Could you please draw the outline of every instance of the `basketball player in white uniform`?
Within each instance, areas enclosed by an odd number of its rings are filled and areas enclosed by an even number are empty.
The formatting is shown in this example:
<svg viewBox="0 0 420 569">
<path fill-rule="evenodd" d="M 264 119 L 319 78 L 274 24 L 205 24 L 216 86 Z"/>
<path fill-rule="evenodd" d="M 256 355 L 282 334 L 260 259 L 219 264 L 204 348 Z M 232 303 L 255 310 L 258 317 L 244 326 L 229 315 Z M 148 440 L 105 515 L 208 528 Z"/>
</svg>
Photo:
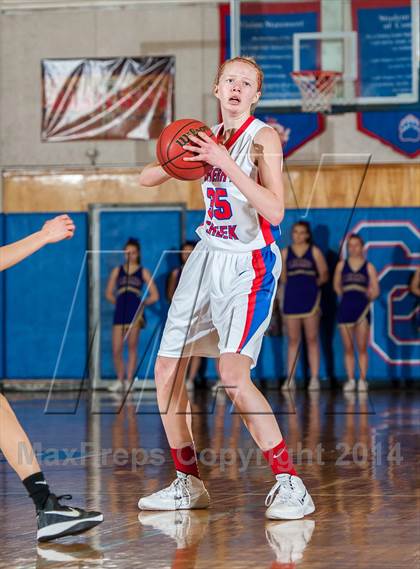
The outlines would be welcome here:
<svg viewBox="0 0 420 569">
<path fill-rule="evenodd" d="M 281 272 L 281 255 L 274 239 L 284 213 L 282 177 L 282 151 L 279 136 L 273 129 L 250 115 L 261 95 L 262 71 L 251 58 L 235 58 L 220 65 L 213 92 L 220 102 L 223 123 L 213 128 L 217 142 L 204 134 L 189 137 L 194 146 L 187 143 L 184 148 L 197 154 L 184 160 L 208 162 L 212 168 L 203 181 L 202 187 L 206 210 L 204 223 L 196 230 L 201 239 L 187 261 L 171 304 L 155 367 L 155 377 L 159 407 L 177 474 L 175 481 L 167 488 L 139 500 L 139 508 L 145 510 L 166 510 L 204 508 L 209 506 L 209 496 L 200 477 L 188 413 L 190 408 L 184 381 L 185 368 L 190 355 L 219 357 L 219 371 L 222 384 L 253 438 L 271 467 L 276 481 L 266 500 L 266 517 L 273 519 L 298 519 L 314 511 L 314 504 L 302 481 L 297 475 L 276 420 L 266 399 L 250 380 L 250 369 L 256 365 L 264 333 L 269 323 L 278 280 Z M 169 178 L 158 163 L 146 167 L 139 176 L 142 186 L 157 186 Z"/>
</svg>

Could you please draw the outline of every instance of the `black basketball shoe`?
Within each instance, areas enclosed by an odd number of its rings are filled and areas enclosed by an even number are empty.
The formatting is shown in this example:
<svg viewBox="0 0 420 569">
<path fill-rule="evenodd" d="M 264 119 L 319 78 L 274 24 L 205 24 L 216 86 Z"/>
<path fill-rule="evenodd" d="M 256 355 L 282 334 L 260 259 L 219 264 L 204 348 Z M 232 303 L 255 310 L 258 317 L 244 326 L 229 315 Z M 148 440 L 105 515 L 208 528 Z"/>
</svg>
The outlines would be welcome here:
<svg viewBox="0 0 420 569">
<path fill-rule="evenodd" d="M 92 511 L 86 511 L 80 508 L 76 508 L 68 506 L 63 506 L 58 502 L 62 499 L 72 499 L 72 495 L 55 496 L 54 494 L 50 494 L 42 509 L 37 510 L 37 522 L 38 526 L 37 539 L 42 542 L 47 541 L 61 537 L 82 533 L 94 527 L 103 521 L 103 513 Z"/>
</svg>

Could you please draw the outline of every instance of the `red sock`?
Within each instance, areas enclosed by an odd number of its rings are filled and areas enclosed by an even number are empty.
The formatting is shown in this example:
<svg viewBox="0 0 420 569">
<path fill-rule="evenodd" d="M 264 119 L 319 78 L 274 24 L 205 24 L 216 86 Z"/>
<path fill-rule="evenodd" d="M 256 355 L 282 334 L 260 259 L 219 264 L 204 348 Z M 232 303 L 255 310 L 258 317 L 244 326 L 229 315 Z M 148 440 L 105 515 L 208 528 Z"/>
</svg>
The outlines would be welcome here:
<svg viewBox="0 0 420 569">
<path fill-rule="evenodd" d="M 271 467 L 274 475 L 286 473 L 292 475 L 297 475 L 295 468 L 294 468 L 292 459 L 289 456 L 288 450 L 284 440 L 283 439 L 280 443 L 273 448 L 267 451 L 263 451 L 263 455 Z"/>
<path fill-rule="evenodd" d="M 195 477 L 200 478 L 198 468 L 198 464 L 194 446 L 193 444 L 177 449 L 171 448 L 171 452 L 174 463 L 176 470 L 188 475 L 194 475 Z"/>
</svg>

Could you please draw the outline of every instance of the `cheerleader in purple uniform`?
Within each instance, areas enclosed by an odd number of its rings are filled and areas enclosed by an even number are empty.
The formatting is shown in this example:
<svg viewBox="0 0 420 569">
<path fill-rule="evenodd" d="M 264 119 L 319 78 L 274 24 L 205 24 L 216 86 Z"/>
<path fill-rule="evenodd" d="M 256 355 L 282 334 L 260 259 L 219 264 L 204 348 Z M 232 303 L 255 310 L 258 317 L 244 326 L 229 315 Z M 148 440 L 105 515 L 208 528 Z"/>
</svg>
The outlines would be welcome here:
<svg viewBox="0 0 420 569">
<path fill-rule="evenodd" d="M 363 252 L 364 242 L 360 236 L 353 234 L 349 237 L 347 244 L 347 260 L 338 262 L 334 276 L 334 290 L 340 298 L 337 317 L 344 348 L 344 357 L 347 379 L 343 387 L 344 391 L 352 391 L 356 390 L 354 346 L 357 347 L 359 359 L 360 377 L 357 388 L 359 392 L 366 392 L 368 388 L 367 379 L 368 358 L 367 350 L 370 328 L 370 302 L 379 296 L 379 285 L 376 271 L 372 264 L 365 259 Z"/>
<path fill-rule="evenodd" d="M 320 390 L 319 376 L 319 348 L 320 288 L 328 279 L 328 270 L 326 262 L 319 248 L 313 245 L 310 224 L 301 220 L 292 226 L 292 246 L 282 250 L 283 268 L 281 279 L 284 284 L 283 315 L 285 319 L 288 339 L 288 380 L 283 384 L 282 389 L 287 390 L 295 388 L 294 374 L 301 341 L 302 327 L 304 332 L 307 346 L 311 377 L 308 388 L 310 390 Z"/>
<path fill-rule="evenodd" d="M 109 389 L 113 391 L 122 390 L 125 376 L 130 384 L 137 366 L 137 353 L 140 328 L 144 327 L 143 308 L 154 303 L 159 299 L 159 293 L 148 269 L 141 266 L 140 261 L 140 246 L 138 240 L 130 238 L 124 247 L 125 255 L 125 264 L 114 268 L 111 273 L 106 290 L 106 297 L 108 301 L 115 305 L 112 338 L 113 357 L 118 381 Z M 127 373 L 125 373 L 125 366 L 123 356 L 123 346 L 125 337 L 127 339 L 128 351 Z M 149 290 L 146 300 L 142 300 L 143 287 Z"/>
</svg>

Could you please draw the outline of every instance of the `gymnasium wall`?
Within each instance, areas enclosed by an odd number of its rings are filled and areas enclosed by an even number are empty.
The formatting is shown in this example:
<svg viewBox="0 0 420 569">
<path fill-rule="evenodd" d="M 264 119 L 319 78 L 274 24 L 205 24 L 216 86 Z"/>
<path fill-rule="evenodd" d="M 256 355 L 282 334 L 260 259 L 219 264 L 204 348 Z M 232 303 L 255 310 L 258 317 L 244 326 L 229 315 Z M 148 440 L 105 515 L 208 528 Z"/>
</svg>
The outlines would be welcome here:
<svg viewBox="0 0 420 569">
<path fill-rule="evenodd" d="M 4 272 L 4 312 L 2 316 L 3 332 L 3 378 L 52 378 L 67 322 L 87 245 L 87 226 L 85 214 L 73 214 L 77 229 L 74 238 L 57 245 L 49 245 L 14 267 Z M 76 299 L 75 308 L 67 338 L 70 348 L 66 353 L 66 359 L 60 367 L 60 373 L 63 378 L 82 377 L 86 359 L 87 329 L 87 275 L 85 271 L 82 275 L 82 285 Z M 10 214 L 3 217 L 5 242 L 12 242 L 38 230 L 50 214 Z"/>
<path fill-rule="evenodd" d="M 182 182 L 172 179 L 160 186 L 151 188 L 140 188 L 139 183 L 139 168 L 69 168 L 59 171 L 41 169 L 23 172 L 18 170 L 8 170 L 3 173 L 3 208 L 4 212 L 86 211 L 92 203 L 184 203 L 188 209 L 201 209 L 203 201 L 199 182 Z M 409 164 L 364 164 L 325 162 L 320 166 L 313 164 L 301 165 L 285 160 L 283 179 L 286 207 L 306 209 L 328 207 L 383 207 L 420 206 L 420 164 L 413 162 Z"/>
<path fill-rule="evenodd" d="M 139 164 L 147 162 L 154 155 L 154 143 L 141 141 L 48 143 L 42 143 L 40 139 L 41 113 L 41 58 L 64 58 L 153 55 L 176 55 L 175 111 L 177 117 L 194 116 L 213 122 L 216 117 L 216 103 L 210 92 L 218 60 L 218 5 L 194 5 L 182 6 L 160 5 L 156 3 L 133 8 L 119 9 L 47 10 L 0 14 L 0 75 L 1 79 L 0 102 L 1 132 L 0 147 L 1 165 L 25 165 L 90 164 L 86 151 L 95 147 L 99 151 L 98 164 Z"/>
<path fill-rule="evenodd" d="M 0 120 L 2 127 L 0 133 L 0 166 L 36 167 L 50 165 L 89 165 L 90 161 L 86 153 L 94 149 L 98 150 L 97 164 L 142 165 L 154 157 L 154 142 L 112 141 L 56 143 L 42 143 L 40 139 L 41 111 L 41 82 L 40 63 L 42 58 L 58 58 L 163 55 L 172 54 L 176 56 L 175 117 L 193 116 L 214 124 L 218 119 L 216 101 L 211 93 L 214 74 L 219 61 L 219 20 L 217 4 L 161 5 L 157 3 L 123 9 L 43 10 L 0 13 Z M 412 161 L 375 140 L 361 134 L 356 128 L 356 114 L 350 113 L 328 117 L 328 127 L 322 135 L 300 148 L 292 157 L 293 162 L 317 161 L 322 153 L 372 154 L 373 163 L 412 163 Z M 328 2 L 323 2 L 323 21 L 331 20 L 333 12 L 328 9 Z"/>
<path fill-rule="evenodd" d="M 82 378 L 87 356 L 88 283 L 86 271 L 81 269 L 87 245 L 87 213 L 74 214 L 77 230 L 74 240 L 46 248 L 5 274 L 5 313 L 2 344 L 4 366 L 3 377 L 20 379 L 49 378 L 53 376 L 63 337 L 66 331 L 64 348 L 61 355 L 58 378 Z M 335 209 L 312 209 L 306 218 L 312 223 L 315 240 L 325 254 L 332 274 L 338 258 L 340 242 L 346 231 L 358 230 L 369 244 L 368 257 L 376 266 L 381 278 L 381 297 L 374 303 L 369 372 L 370 378 L 375 381 L 387 381 L 391 378 L 418 378 L 418 365 L 420 361 L 420 347 L 413 324 L 414 299 L 407 294 L 407 284 L 418 258 L 419 230 L 412 221 L 420 217 L 420 208 L 360 208 L 354 211 L 350 208 Z M 322 350 L 321 376 L 343 377 L 342 348 L 335 321 L 336 299 L 330 284 L 324 287 L 322 303 L 323 315 L 321 336 Z M 260 362 L 254 373 L 255 377 L 273 380 L 285 374 L 286 342 L 284 336 L 265 338 Z M 4 215 L 6 241 L 12 241 L 38 229 L 47 215 L 22 213 Z M 140 226 L 137 233 L 146 251 L 148 242 L 152 243 L 154 249 L 159 249 L 161 236 L 163 249 L 168 247 L 167 235 L 154 221 L 146 235 Z M 158 307 L 152 308 L 150 323 L 159 312 L 163 317 L 167 307 L 165 300 L 166 264 L 156 274 L 162 298 Z M 194 229 L 202 221 L 202 210 L 186 211 L 185 233 L 187 238 L 195 239 Z M 282 227 L 281 247 L 288 244 L 291 224 L 302 216 L 302 211 L 294 209 L 288 211 Z M 107 356 L 103 376 L 111 378 L 113 374 L 111 360 Z M 179 235 L 179 230 L 173 238 L 174 249 L 178 247 Z M 212 362 L 207 369 L 207 375 L 215 375 Z M 73 310 L 67 331 L 67 320 L 72 304 Z M 112 247 L 117 251 L 122 246 L 119 241 Z M 75 297 L 76 285 L 80 278 L 80 286 Z M 145 348 L 140 341 L 140 352 Z M 300 367 L 299 376 L 304 372 Z"/>
<path fill-rule="evenodd" d="M 39 10 L 0 13 L 0 208 L 0 234 L 2 243 L 16 239 L 39 227 L 46 215 L 70 211 L 77 221 L 78 233 L 71 242 L 46 249 L 0 277 L 0 293 L 4 299 L 0 329 L 0 372 L 8 378 L 52 377 L 70 301 L 86 247 L 89 203 L 145 204 L 184 203 L 188 210 L 188 233 L 201 215 L 202 201 L 199 184 L 170 181 L 159 188 L 141 189 L 138 185 L 138 169 L 154 157 L 155 141 L 104 141 L 57 143 L 42 143 L 40 135 L 41 117 L 41 80 L 40 63 L 42 58 L 59 58 L 158 55 L 176 55 L 175 117 L 196 116 L 212 124 L 218 120 L 217 105 L 211 92 L 212 82 L 219 59 L 219 17 L 217 4 L 163 5 L 156 4 L 120 9 Z M 420 207 L 420 165 L 358 131 L 354 113 L 326 117 L 326 131 L 299 149 L 285 163 L 284 181 L 288 211 L 284 225 L 286 229 L 296 214 L 313 216 L 313 208 L 320 208 L 330 235 L 324 245 L 336 251 L 338 241 L 328 241 L 343 231 L 343 218 L 351 214 L 353 205 L 388 209 L 357 210 L 354 215 L 372 219 L 402 219 L 413 224 Z M 87 312 L 87 276 L 82 273 L 80 295 L 74 313 L 74 325 L 80 328 L 72 333 L 60 366 L 60 377 L 81 377 L 86 356 Z M 270 354 L 273 341 L 278 354 L 284 348 L 283 339 L 276 338 L 265 343 L 264 377 L 279 375 L 283 364 L 274 364 Z M 329 0 L 322 1 L 323 20 L 333 26 L 334 11 L 329 10 Z M 379 361 L 375 377 L 381 378 L 405 367 L 384 367 Z M 318 170 L 319 159 L 325 153 L 338 156 Z M 97 168 L 91 167 L 87 151 L 98 150 Z M 340 346 L 335 344 L 338 374 L 340 370 Z M 368 154 L 371 158 L 370 168 L 364 169 Z"/>
</svg>

